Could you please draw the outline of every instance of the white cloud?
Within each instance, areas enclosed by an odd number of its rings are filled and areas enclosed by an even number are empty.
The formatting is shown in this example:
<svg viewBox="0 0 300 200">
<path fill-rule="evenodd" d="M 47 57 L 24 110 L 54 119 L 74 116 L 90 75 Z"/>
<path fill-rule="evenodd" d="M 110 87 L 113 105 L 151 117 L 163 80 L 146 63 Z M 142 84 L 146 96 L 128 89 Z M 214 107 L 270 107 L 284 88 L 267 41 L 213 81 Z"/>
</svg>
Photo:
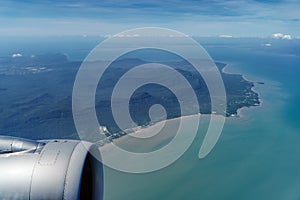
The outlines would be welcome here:
<svg viewBox="0 0 300 200">
<path fill-rule="evenodd" d="M 282 39 L 284 39 L 291 40 L 292 38 L 292 36 L 290 35 L 284 35 Z"/>
<path fill-rule="evenodd" d="M 233 36 L 231 35 L 219 35 L 219 37 L 224 38 L 233 38 Z"/>
<path fill-rule="evenodd" d="M 140 37 L 140 35 L 138 34 L 119 34 L 114 37 L 121 37 L 119 38 L 125 37 L 129 38 L 136 37 Z"/>
<path fill-rule="evenodd" d="M 273 33 L 281 32 L 299 36 L 300 25 L 298 21 L 294 21 L 291 23 L 283 23 L 276 21 L 268 20 L 268 22 L 259 20 L 255 21 L 249 21 L 245 18 L 236 19 L 233 17 L 223 17 L 222 20 L 204 16 L 194 16 L 190 18 L 171 21 L 162 21 L 157 23 L 146 21 L 142 22 L 140 21 L 124 23 L 121 21 L 115 21 L 109 22 L 105 20 L 93 19 L 62 18 L 59 20 L 54 20 L 51 18 L 24 18 L 20 19 L 0 18 L 0 36 L 51 36 L 64 35 L 69 36 L 73 35 L 106 36 L 112 36 L 125 30 L 143 27 L 162 27 L 177 30 L 188 35 L 196 36 L 219 36 L 224 37 L 233 36 L 233 38 L 240 37 L 259 37 L 272 36 Z M 8 27 L 1 24 L 12 24 Z M 126 33 L 123 34 L 124 38 Z"/>
<path fill-rule="evenodd" d="M 269 47 L 273 45 L 271 43 L 267 43 L 263 45 L 267 47 Z"/>
<path fill-rule="evenodd" d="M 18 53 L 16 53 L 12 55 L 12 58 L 22 57 L 22 54 Z"/>
<path fill-rule="evenodd" d="M 271 36 L 274 38 L 279 39 L 283 37 L 283 34 L 281 33 L 276 33 Z"/>
<path fill-rule="evenodd" d="M 123 34 L 121 33 L 114 36 L 112 37 L 124 38 L 128 38 L 143 37 L 148 37 L 152 35 L 150 34 L 142 31 L 141 34 Z M 188 35 L 174 34 L 170 34 L 158 33 L 157 35 L 157 32 L 155 36 L 160 37 L 174 38 L 183 37 L 188 37 Z"/>
<path fill-rule="evenodd" d="M 282 39 L 291 40 L 292 38 L 292 36 L 288 34 L 276 33 L 272 35 L 273 38 L 278 39 Z"/>
</svg>

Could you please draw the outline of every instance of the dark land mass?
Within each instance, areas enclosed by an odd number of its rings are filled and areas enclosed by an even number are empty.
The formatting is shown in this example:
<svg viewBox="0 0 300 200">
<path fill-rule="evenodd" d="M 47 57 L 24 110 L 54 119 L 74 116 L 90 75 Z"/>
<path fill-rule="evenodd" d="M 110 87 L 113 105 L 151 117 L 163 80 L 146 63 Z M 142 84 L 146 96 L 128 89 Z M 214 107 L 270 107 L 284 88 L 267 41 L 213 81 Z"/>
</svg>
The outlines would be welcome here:
<svg viewBox="0 0 300 200">
<path fill-rule="evenodd" d="M 36 139 L 55 138 L 77 138 L 77 136 L 72 114 L 72 90 L 75 77 L 81 62 L 70 62 L 64 54 L 48 54 L 37 56 L 24 56 L 16 58 L 0 58 L 0 92 L 1 96 L 0 103 L 0 130 L 2 135 L 9 135 Z M 139 125 L 147 125 L 151 122 L 148 114 L 149 108 L 154 104 L 159 104 L 163 105 L 167 112 L 167 119 L 181 116 L 179 103 L 176 97 L 169 89 L 159 85 L 154 84 L 150 84 L 142 87 L 135 91 L 131 98 L 129 107 L 132 118 Z M 120 132 L 119 128 L 115 123 L 112 116 L 110 104 L 110 98 L 113 87 L 120 77 L 131 68 L 138 65 L 148 63 L 139 59 L 125 58 L 113 62 L 100 80 L 97 91 L 96 98 L 96 110 L 98 117 L 101 117 L 101 125 L 106 126 L 110 132 Z M 224 83 L 227 96 L 227 110 L 224 114 L 227 116 L 237 115 L 237 110 L 244 107 L 256 106 L 260 104 L 258 94 L 253 91 L 254 83 L 248 81 L 238 74 L 231 74 L 223 73 L 222 69 L 227 65 L 223 63 L 216 63 L 221 73 Z M 182 74 L 189 82 L 196 94 L 198 99 L 200 108 L 199 112 L 203 114 L 209 114 L 212 112 L 210 99 L 208 90 L 204 81 L 198 73 L 185 61 L 160 62 L 172 67 Z M 191 109 L 190 114 L 196 114 Z"/>
</svg>

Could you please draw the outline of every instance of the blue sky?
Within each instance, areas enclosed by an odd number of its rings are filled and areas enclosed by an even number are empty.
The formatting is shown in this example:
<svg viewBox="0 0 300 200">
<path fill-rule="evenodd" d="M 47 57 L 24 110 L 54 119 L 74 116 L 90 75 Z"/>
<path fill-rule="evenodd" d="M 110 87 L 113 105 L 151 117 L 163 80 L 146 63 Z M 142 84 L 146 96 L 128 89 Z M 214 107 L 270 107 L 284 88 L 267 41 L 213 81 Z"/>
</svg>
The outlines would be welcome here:
<svg viewBox="0 0 300 200">
<path fill-rule="evenodd" d="M 147 26 L 156 26 L 170 28 L 195 36 L 208 36 L 229 35 L 247 37 L 261 37 L 270 36 L 274 33 L 290 34 L 294 37 L 300 37 L 300 4 L 298 0 L 279 0 L 265 1 L 243 0 L 228 0 L 224 1 L 212 0 L 144 0 L 133 0 L 129 1 L 119 0 L 82 0 L 78 1 L 72 0 L 41 0 L 37 1 L 29 0 L 1 0 L 0 7 L 0 35 L 106 35 L 115 34 L 121 31 L 128 29 Z"/>
</svg>

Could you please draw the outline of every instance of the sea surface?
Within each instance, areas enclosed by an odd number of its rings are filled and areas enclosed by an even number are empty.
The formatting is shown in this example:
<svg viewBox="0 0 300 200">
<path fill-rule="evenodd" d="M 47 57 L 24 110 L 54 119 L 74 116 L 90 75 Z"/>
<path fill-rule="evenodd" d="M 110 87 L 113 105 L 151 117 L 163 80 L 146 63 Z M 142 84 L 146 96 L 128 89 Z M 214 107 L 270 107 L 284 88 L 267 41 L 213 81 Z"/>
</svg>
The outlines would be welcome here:
<svg viewBox="0 0 300 200">
<path fill-rule="evenodd" d="M 210 154 L 201 161 L 198 157 L 199 148 L 202 142 L 206 124 L 204 119 L 196 139 L 192 145 L 184 155 L 172 165 L 162 170 L 146 174 L 128 174 L 105 168 L 105 195 L 106 199 L 150 200 L 157 199 L 172 200 L 177 199 L 200 200 L 213 200 L 236 199 L 251 200 L 255 199 L 264 200 L 268 199 L 277 200 L 294 200 L 300 198 L 300 116 L 300 58 L 295 51 L 295 41 L 282 41 L 248 40 L 234 43 L 226 42 L 225 44 L 211 43 L 204 45 L 214 60 L 228 63 L 226 72 L 243 74 L 246 79 L 255 82 L 261 82 L 265 84 L 255 84 L 254 90 L 260 94 L 262 105 L 258 107 L 240 109 L 240 117 L 227 118 L 220 140 Z M 266 41 L 274 44 L 269 49 L 264 46 Z"/>
<path fill-rule="evenodd" d="M 204 116 L 200 126 L 199 133 L 191 146 L 179 160 L 164 169 L 155 172 L 144 174 L 130 174 L 116 171 L 107 167 L 104 168 L 105 179 L 104 188 L 104 195 L 106 200 L 151 200 L 155 199 L 170 200 L 184 199 L 191 200 L 234 200 L 264 200 L 268 199 L 277 200 L 293 200 L 300 199 L 300 68 L 299 40 L 251 39 L 244 39 L 196 38 L 205 48 L 215 61 L 227 63 L 226 72 L 243 74 L 246 79 L 255 82 L 261 82 L 265 84 L 255 84 L 254 90 L 259 93 L 262 102 L 261 106 L 243 109 L 239 111 L 239 117 L 232 117 L 227 119 L 220 139 L 211 153 L 203 159 L 198 159 L 198 153 L 207 127 L 208 119 Z M 17 53 L 29 55 L 48 53 L 63 53 L 73 60 L 82 60 L 88 53 L 102 38 L 80 37 L 82 38 L 28 38 L 24 41 L 24 38 L 1 38 L 1 56 L 7 56 Z M 3 95 L 0 103 L 5 104 Z"/>
</svg>

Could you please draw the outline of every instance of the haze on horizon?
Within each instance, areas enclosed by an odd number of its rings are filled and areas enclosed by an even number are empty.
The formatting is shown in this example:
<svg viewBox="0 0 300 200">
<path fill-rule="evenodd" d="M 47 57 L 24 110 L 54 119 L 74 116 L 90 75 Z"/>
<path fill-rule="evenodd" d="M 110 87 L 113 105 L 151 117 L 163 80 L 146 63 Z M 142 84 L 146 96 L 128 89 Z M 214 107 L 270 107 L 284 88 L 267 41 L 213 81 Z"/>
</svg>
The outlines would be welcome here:
<svg viewBox="0 0 300 200">
<path fill-rule="evenodd" d="M 102 1 L 88 0 L 47 0 L 43 1 L 25 0 L 2 0 L 0 7 L 0 35 L 5 36 L 50 36 L 73 35 L 89 35 L 102 36 L 114 34 L 127 29 L 149 26 L 162 27 L 174 29 L 193 36 L 209 36 L 260 37 L 267 37 L 279 33 L 297 38 L 300 36 L 300 17 L 299 13 L 300 5 L 297 0 L 244 0 L 246 1 L 232 0 L 228 1 L 224 0 L 202 0 L 198 1 L 192 0 L 183 1 L 177 0 L 155 0 L 151 1 L 141 0 L 123 1 L 125 0 L 106 0 Z"/>
</svg>

